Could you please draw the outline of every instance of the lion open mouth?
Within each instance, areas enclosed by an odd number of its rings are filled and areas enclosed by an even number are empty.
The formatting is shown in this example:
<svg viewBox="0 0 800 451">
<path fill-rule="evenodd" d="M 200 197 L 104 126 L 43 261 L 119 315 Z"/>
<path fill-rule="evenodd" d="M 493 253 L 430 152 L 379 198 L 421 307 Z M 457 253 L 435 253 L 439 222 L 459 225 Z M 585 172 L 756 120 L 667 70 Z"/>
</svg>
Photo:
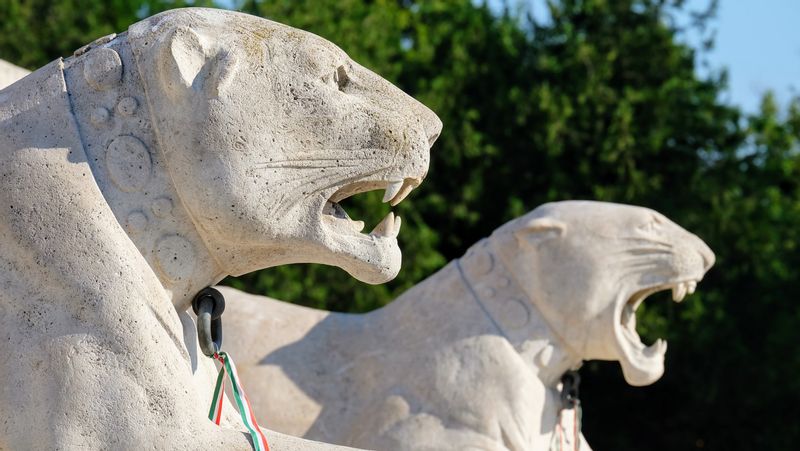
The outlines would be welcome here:
<svg viewBox="0 0 800 451">
<path fill-rule="evenodd" d="M 400 260 L 400 251 L 397 241 L 402 219 L 391 211 L 368 233 L 363 233 L 365 225 L 364 221 L 352 219 L 339 203 L 352 196 L 369 191 L 384 190 L 383 202 L 395 206 L 404 200 L 421 182 L 422 177 L 406 177 L 398 180 L 362 180 L 344 185 L 334 192 L 324 204 L 321 211 L 323 224 L 343 242 L 340 248 L 345 248 L 358 260 L 370 267 L 371 271 L 367 269 L 352 271 L 346 268 L 352 275 L 365 282 L 372 283 L 382 283 L 392 279 L 399 272 Z"/>
<path fill-rule="evenodd" d="M 618 344 L 623 354 L 621 361 L 626 376 L 633 385 L 646 385 L 655 381 L 663 374 L 664 368 L 663 360 L 668 346 L 666 340 L 660 338 L 647 347 L 642 341 L 636 330 L 636 311 L 646 298 L 655 293 L 667 290 L 672 290 L 672 300 L 677 303 L 682 302 L 687 294 L 693 294 L 699 280 L 687 280 L 678 282 L 663 284 L 641 290 L 633 294 L 623 306 L 619 315 L 619 323 L 615 331 L 617 338 Z"/>
<path fill-rule="evenodd" d="M 346 185 L 335 192 L 325 204 L 322 211 L 322 215 L 327 215 L 334 224 L 339 223 L 338 227 L 358 233 L 362 232 L 365 225 L 363 221 L 351 219 L 339 202 L 360 193 L 383 189 L 385 190 L 383 202 L 395 206 L 404 200 L 413 189 L 421 184 L 421 178 L 407 178 L 399 181 L 362 181 Z M 381 237 L 397 238 L 401 224 L 401 218 L 390 211 L 367 236 L 374 237 Z"/>
</svg>

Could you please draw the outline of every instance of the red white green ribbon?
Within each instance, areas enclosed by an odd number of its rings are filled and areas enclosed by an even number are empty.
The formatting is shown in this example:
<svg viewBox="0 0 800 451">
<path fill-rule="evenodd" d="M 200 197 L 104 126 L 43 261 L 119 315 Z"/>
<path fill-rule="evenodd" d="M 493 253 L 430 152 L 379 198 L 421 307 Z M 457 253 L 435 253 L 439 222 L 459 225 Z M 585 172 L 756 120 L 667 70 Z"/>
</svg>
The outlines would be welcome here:
<svg viewBox="0 0 800 451">
<path fill-rule="evenodd" d="M 558 421 L 551 439 L 550 451 L 568 451 L 568 445 L 572 444 L 573 451 L 580 451 L 581 440 L 580 436 L 582 417 L 582 410 L 579 402 L 572 408 L 564 408 L 559 411 L 558 417 Z M 573 418 L 570 420 L 567 416 L 572 413 Z"/>
<path fill-rule="evenodd" d="M 209 413 L 209 417 L 215 424 L 219 425 L 221 420 L 224 390 L 224 377 L 226 373 L 229 375 L 235 401 L 242 419 L 252 438 L 253 444 L 256 451 L 269 451 L 269 447 L 266 438 L 258 425 L 252 408 L 239 381 L 239 377 L 232 359 L 224 352 L 221 351 L 212 356 L 222 364 L 217 379 L 212 402 Z"/>
</svg>

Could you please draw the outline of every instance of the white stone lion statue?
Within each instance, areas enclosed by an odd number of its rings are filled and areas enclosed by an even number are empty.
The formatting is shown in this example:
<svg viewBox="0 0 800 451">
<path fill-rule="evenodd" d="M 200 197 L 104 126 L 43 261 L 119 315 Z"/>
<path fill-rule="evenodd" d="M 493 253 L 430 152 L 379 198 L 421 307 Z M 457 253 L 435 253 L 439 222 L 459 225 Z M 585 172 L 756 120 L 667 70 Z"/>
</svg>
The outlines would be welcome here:
<svg viewBox="0 0 800 451">
<path fill-rule="evenodd" d="M 226 404 L 221 428 L 207 419 L 216 370 L 212 360 L 198 354 L 196 329 L 186 309 L 196 292 L 226 276 L 287 263 L 314 262 L 341 267 L 362 281 L 380 283 L 392 279 L 399 269 L 398 219 L 391 214 L 368 235 L 344 212 L 337 201 L 366 190 L 386 190 L 387 201 L 397 205 L 426 176 L 431 146 L 442 124 L 432 111 L 350 59 L 340 48 L 317 36 L 250 15 L 209 9 L 172 10 L 132 25 L 124 34 L 107 36 L 38 70 L 0 92 L 0 350 L 4 358 L 0 368 L 0 449 L 250 449 L 249 439 L 232 405 Z M 269 432 L 272 450 L 335 448 Z M 274 418 L 263 416 L 262 424 L 269 428 Z"/>
<path fill-rule="evenodd" d="M 569 201 L 547 204 L 499 228 L 488 238 L 473 245 L 469 251 L 383 308 L 363 315 L 333 313 L 305 308 L 224 288 L 223 292 L 232 304 L 226 315 L 228 344 L 239 356 L 241 372 L 260 412 L 265 412 L 276 430 L 328 442 L 379 450 L 549 450 L 561 406 L 558 383 L 563 373 L 591 359 L 620 361 L 626 381 L 636 386 L 655 382 L 664 372 L 665 341 L 643 345 L 636 331 L 636 309 L 649 294 L 671 289 L 674 301 L 681 302 L 714 263 L 714 254 L 700 239 L 651 209 L 602 202 Z"/>
</svg>

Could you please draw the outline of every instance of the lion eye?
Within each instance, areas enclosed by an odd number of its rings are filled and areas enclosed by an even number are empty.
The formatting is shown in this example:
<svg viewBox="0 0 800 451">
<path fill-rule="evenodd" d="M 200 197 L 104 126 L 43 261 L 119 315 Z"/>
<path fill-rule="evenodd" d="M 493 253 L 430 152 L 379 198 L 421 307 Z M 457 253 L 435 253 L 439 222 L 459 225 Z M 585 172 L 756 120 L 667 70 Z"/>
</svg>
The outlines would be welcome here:
<svg viewBox="0 0 800 451">
<path fill-rule="evenodd" d="M 345 66 L 341 65 L 334 70 L 332 74 L 326 75 L 322 77 L 322 81 L 327 84 L 331 85 L 331 87 L 334 87 L 340 91 L 344 91 L 344 89 L 349 83 L 349 78 Z"/>
<path fill-rule="evenodd" d="M 336 70 L 334 74 L 334 80 L 339 90 L 342 92 L 349 82 L 349 78 L 344 65 L 340 65 Z"/>
</svg>

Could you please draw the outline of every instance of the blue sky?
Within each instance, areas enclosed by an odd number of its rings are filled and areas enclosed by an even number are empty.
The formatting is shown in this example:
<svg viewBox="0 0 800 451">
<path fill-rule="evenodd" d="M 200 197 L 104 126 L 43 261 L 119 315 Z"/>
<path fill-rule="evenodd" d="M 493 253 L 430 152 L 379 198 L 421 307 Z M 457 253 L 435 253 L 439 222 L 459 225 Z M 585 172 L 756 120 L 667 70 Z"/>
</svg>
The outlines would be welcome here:
<svg viewBox="0 0 800 451">
<path fill-rule="evenodd" d="M 709 30 L 715 32 L 715 47 L 702 57 L 708 62 L 708 68 L 700 68 L 701 75 L 707 70 L 728 69 L 729 90 L 723 95 L 723 100 L 743 107 L 746 112 L 757 112 L 762 96 L 768 89 L 774 91 L 780 104 L 784 105 L 794 96 L 800 94 L 800 0 L 720 0 L 716 17 L 709 23 Z M 527 0 L 537 18 L 546 18 L 545 0 Z M 704 10 L 710 0 L 687 0 L 688 10 Z M 689 35 L 682 38 L 694 47 L 698 47 L 700 41 L 697 35 Z M 503 0 L 489 0 L 490 5 L 501 5 Z"/>
<path fill-rule="evenodd" d="M 799 94 L 800 82 L 800 0 L 721 0 L 717 18 L 711 27 L 717 30 L 715 47 L 707 57 L 712 66 L 728 68 L 730 89 L 728 100 L 743 107 L 747 111 L 752 112 L 758 108 L 761 96 L 766 90 L 773 90 L 783 105 L 792 97 Z M 698 0 L 692 0 L 691 4 L 698 4 Z"/>
</svg>

